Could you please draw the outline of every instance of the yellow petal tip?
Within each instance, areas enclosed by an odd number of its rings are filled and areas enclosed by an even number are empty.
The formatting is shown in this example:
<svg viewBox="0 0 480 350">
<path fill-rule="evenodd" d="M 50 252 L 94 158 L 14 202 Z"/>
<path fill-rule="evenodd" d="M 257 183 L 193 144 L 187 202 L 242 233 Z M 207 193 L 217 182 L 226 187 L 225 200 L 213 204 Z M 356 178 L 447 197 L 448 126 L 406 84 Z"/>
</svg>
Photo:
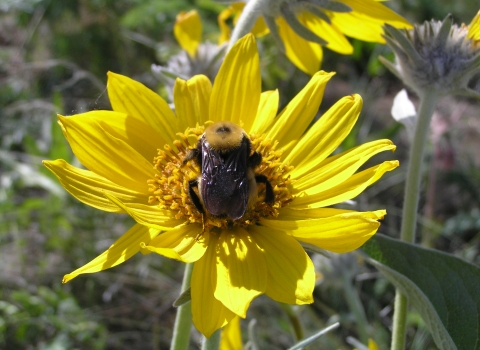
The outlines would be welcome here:
<svg viewBox="0 0 480 350">
<path fill-rule="evenodd" d="M 67 283 L 75 277 L 76 276 L 71 276 L 71 274 L 68 274 L 64 276 L 62 280 L 62 284 L 66 284 Z"/>
<path fill-rule="evenodd" d="M 374 212 L 377 218 L 375 219 L 379 220 L 383 220 L 387 213 L 387 211 L 386 210 L 378 210 Z"/>
<path fill-rule="evenodd" d="M 314 75 L 315 76 L 321 76 L 319 75 L 326 76 L 331 76 L 329 77 L 336 75 L 336 72 L 332 71 L 333 72 L 329 72 L 322 70 L 317 71 Z"/>
</svg>

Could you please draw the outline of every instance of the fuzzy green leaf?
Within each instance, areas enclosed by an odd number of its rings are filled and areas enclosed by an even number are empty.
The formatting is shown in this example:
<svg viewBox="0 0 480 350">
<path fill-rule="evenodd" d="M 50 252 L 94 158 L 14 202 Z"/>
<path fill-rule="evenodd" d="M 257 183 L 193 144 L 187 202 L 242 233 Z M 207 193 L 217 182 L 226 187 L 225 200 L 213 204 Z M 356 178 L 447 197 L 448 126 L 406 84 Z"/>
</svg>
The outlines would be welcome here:
<svg viewBox="0 0 480 350">
<path fill-rule="evenodd" d="M 480 268 L 452 255 L 403 242 L 378 234 L 361 248 L 370 258 L 370 262 L 374 265 L 398 288 L 408 297 L 409 301 L 420 314 L 428 326 L 436 344 L 439 349 L 448 349 L 469 350 L 480 349 Z"/>
</svg>

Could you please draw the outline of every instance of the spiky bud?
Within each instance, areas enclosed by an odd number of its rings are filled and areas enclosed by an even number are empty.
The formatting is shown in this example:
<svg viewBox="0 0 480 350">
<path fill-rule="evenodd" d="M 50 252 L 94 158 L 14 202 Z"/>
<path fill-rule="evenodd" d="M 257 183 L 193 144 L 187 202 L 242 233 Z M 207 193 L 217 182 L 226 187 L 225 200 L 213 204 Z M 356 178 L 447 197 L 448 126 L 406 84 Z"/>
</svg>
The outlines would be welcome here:
<svg viewBox="0 0 480 350">
<path fill-rule="evenodd" d="M 464 25 L 460 26 L 452 24 L 452 19 L 450 15 L 442 21 L 428 21 L 421 25 L 415 25 L 414 29 L 408 31 L 396 29 L 388 25 L 385 26 L 385 40 L 395 54 L 396 60 L 395 65 L 382 57 L 380 58 L 383 63 L 408 86 L 420 96 L 433 89 L 440 95 L 459 94 L 480 98 L 480 94 L 473 90 L 468 88 L 468 83 L 471 79 L 480 69 L 480 46 L 477 40 L 472 39 L 469 33 L 469 27 Z"/>
</svg>

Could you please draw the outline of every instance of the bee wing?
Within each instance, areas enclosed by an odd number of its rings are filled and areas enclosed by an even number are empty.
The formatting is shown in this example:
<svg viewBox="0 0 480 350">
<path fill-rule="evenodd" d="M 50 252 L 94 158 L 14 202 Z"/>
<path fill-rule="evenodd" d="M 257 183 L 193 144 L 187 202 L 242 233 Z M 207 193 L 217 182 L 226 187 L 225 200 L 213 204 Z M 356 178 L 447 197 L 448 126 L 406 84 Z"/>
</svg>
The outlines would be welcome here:
<svg viewBox="0 0 480 350">
<path fill-rule="evenodd" d="M 247 209 L 249 190 L 249 184 L 247 178 L 247 148 L 242 145 L 240 148 L 230 153 L 225 160 L 215 151 L 205 145 L 202 146 L 202 177 L 201 194 L 204 205 L 208 212 L 216 216 L 225 214 L 234 220 L 241 218 Z"/>
</svg>

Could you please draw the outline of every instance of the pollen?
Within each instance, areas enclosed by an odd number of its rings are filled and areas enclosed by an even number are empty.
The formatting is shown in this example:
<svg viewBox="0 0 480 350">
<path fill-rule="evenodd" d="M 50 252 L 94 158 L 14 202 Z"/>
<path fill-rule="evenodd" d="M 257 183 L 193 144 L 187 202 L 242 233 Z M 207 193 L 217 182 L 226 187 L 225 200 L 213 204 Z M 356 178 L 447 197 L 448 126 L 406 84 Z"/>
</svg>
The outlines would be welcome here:
<svg viewBox="0 0 480 350">
<path fill-rule="evenodd" d="M 205 125 L 187 128 L 184 133 L 177 133 L 177 139 L 170 145 L 165 145 L 158 153 L 153 162 L 154 167 L 158 170 L 158 174 L 154 178 L 147 181 L 150 194 L 148 204 L 156 204 L 162 209 L 169 210 L 174 213 L 176 219 L 183 219 L 191 223 L 198 223 L 208 230 L 215 227 L 224 228 L 235 226 L 247 226 L 256 224 L 262 218 L 273 218 L 278 216 L 279 209 L 285 206 L 295 198 L 291 195 L 292 181 L 288 174 L 293 168 L 281 161 L 282 150 L 277 150 L 278 142 L 267 139 L 264 135 L 249 135 L 252 147 L 252 152 L 259 152 L 262 156 L 262 162 L 254 169 L 255 175 L 264 175 L 272 186 L 274 193 L 274 201 L 270 205 L 265 202 L 266 189 L 264 184 L 258 183 L 258 195 L 255 203 L 248 208 L 244 216 L 238 220 L 231 220 L 227 218 L 213 216 L 207 212 L 205 216 L 196 208 L 188 193 L 189 182 L 199 177 L 202 170 L 192 161 L 183 164 L 184 159 L 191 149 L 195 148 L 205 129 L 212 122 L 207 122 Z"/>
</svg>

